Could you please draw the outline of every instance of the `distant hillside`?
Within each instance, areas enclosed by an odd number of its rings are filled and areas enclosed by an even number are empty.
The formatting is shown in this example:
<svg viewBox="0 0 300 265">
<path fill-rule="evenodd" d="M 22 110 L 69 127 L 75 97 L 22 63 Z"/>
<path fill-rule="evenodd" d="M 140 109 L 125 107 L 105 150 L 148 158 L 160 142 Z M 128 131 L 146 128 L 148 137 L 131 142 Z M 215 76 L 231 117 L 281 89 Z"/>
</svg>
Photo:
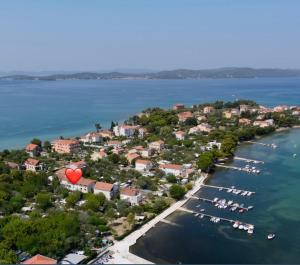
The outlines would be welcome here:
<svg viewBox="0 0 300 265">
<path fill-rule="evenodd" d="M 199 79 L 208 78 L 212 79 L 229 78 L 260 78 L 267 77 L 271 78 L 276 77 L 300 77 L 300 70 L 294 69 L 265 69 L 243 68 L 217 68 L 219 69 L 196 70 L 183 69 L 145 73 L 126 73 L 116 72 L 100 73 L 86 72 L 71 74 L 66 73 L 62 74 L 56 74 L 44 76 L 18 75 L 13 75 L 0 77 L 0 79 L 29 80 L 49 80 L 53 81 L 57 80 L 80 79 L 86 80 L 93 79 L 101 79 L 105 80 L 112 79 Z"/>
</svg>

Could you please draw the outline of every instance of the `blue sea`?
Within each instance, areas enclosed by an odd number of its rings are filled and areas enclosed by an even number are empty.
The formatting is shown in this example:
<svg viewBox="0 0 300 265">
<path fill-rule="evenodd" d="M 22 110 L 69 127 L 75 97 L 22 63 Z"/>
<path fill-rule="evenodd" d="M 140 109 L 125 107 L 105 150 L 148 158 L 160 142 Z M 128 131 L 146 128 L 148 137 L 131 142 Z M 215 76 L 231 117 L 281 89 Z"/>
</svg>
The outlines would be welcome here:
<svg viewBox="0 0 300 265">
<path fill-rule="evenodd" d="M 111 121 L 121 121 L 134 114 L 148 107 L 154 107 L 158 106 L 166 108 L 170 107 L 175 103 L 183 103 L 187 105 L 214 101 L 219 99 L 226 100 L 233 100 L 242 98 L 253 99 L 260 103 L 272 106 L 283 103 L 288 104 L 299 104 L 300 94 L 300 78 L 277 78 L 267 79 L 261 78 L 259 79 L 216 79 L 188 80 L 82 80 L 48 81 L 26 81 L 0 80 L 0 150 L 6 148 L 21 148 L 35 136 L 46 141 L 61 136 L 76 136 L 94 129 L 94 124 L 99 121 L 103 127 L 110 126 Z"/>
</svg>

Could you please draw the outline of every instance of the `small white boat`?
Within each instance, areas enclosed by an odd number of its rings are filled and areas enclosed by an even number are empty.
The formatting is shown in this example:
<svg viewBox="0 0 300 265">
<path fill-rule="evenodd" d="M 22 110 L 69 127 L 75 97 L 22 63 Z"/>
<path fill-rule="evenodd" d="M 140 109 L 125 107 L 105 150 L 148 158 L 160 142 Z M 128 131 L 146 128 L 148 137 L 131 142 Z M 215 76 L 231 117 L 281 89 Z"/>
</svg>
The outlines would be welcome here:
<svg viewBox="0 0 300 265">
<path fill-rule="evenodd" d="M 252 192 L 248 191 L 247 194 L 247 196 L 251 196 L 252 194 Z"/>
<path fill-rule="evenodd" d="M 196 212 L 195 217 L 199 216 L 199 213 L 197 213 Z"/>
<path fill-rule="evenodd" d="M 231 201 L 228 201 L 227 205 L 229 206 L 233 204 L 233 201 L 229 200 Z"/>
<path fill-rule="evenodd" d="M 271 240 L 275 238 L 275 234 L 269 234 L 267 237 L 268 240 Z"/>
<path fill-rule="evenodd" d="M 247 232 L 249 234 L 253 234 L 253 232 L 254 230 L 250 228 L 249 228 Z"/>
<path fill-rule="evenodd" d="M 244 229 L 244 225 L 239 225 L 238 228 L 239 230 L 243 230 Z"/>
<path fill-rule="evenodd" d="M 233 228 L 238 228 L 239 224 L 239 222 L 237 221 L 233 224 Z"/>
<path fill-rule="evenodd" d="M 293 153 L 293 157 L 296 158 L 297 156 L 296 152 L 294 155 Z"/>
<path fill-rule="evenodd" d="M 228 189 L 227 192 L 230 193 L 234 190 L 231 189 Z"/>
<path fill-rule="evenodd" d="M 203 212 L 206 210 L 204 209 L 199 210 L 202 212 Z"/>
<path fill-rule="evenodd" d="M 204 216 L 202 213 L 200 216 L 201 219 L 205 217 Z"/>
<path fill-rule="evenodd" d="M 253 209 L 255 207 L 251 205 L 252 206 L 248 206 L 248 210 Z"/>
</svg>

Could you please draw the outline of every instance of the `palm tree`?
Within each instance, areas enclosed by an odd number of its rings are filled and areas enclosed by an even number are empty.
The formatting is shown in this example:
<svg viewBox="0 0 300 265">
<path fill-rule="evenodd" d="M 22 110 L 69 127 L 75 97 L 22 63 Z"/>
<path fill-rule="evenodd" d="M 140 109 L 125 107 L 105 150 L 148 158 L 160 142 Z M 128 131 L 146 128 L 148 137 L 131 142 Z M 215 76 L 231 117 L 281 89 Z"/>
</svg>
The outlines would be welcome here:
<svg viewBox="0 0 300 265">
<path fill-rule="evenodd" d="M 95 127 L 97 131 L 98 133 L 99 131 L 102 127 L 101 127 L 100 123 L 96 123 L 95 126 Z"/>
</svg>

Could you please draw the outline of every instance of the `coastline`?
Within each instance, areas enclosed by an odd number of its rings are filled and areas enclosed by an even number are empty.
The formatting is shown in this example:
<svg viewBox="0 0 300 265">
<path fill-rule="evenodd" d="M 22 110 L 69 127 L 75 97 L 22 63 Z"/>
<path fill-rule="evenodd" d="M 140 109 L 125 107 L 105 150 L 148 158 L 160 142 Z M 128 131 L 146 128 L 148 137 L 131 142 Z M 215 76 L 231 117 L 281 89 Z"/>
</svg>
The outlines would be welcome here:
<svg viewBox="0 0 300 265">
<path fill-rule="evenodd" d="M 150 261 L 131 253 L 129 249 L 135 244 L 137 240 L 162 220 L 177 210 L 185 204 L 191 197 L 195 193 L 200 190 L 201 186 L 209 177 L 214 174 L 203 174 L 200 178 L 196 180 L 193 189 L 188 192 L 183 200 L 178 201 L 173 204 L 160 214 L 137 230 L 133 232 L 123 239 L 117 242 L 111 247 L 108 249 L 114 252 L 113 257 L 107 264 L 118 264 L 122 263 L 129 264 L 155 264 Z M 279 133 L 285 131 L 293 129 L 299 129 L 300 127 L 297 125 L 290 128 L 284 127 L 276 129 L 274 133 Z M 263 136 L 259 138 L 265 138 Z"/>
<path fill-rule="evenodd" d="M 120 241 L 115 242 L 115 244 L 107 249 L 115 253 L 111 256 L 114 257 L 106 264 L 153 264 L 152 262 L 142 258 L 130 252 L 130 247 L 135 244 L 138 239 L 146 233 L 158 223 L 165 218 L 177 210 L 185 204 L 194 194 L 200 190 L 201 186 L 207 178 L 209 174 L 202 174 L 201 177 L 196 180 L 192 189 L 187 192 L 184 199 L 176 202 L 169 207 L 153 219 L 147 223 L 137 230 L 136 230 Z"/>
</svg>

